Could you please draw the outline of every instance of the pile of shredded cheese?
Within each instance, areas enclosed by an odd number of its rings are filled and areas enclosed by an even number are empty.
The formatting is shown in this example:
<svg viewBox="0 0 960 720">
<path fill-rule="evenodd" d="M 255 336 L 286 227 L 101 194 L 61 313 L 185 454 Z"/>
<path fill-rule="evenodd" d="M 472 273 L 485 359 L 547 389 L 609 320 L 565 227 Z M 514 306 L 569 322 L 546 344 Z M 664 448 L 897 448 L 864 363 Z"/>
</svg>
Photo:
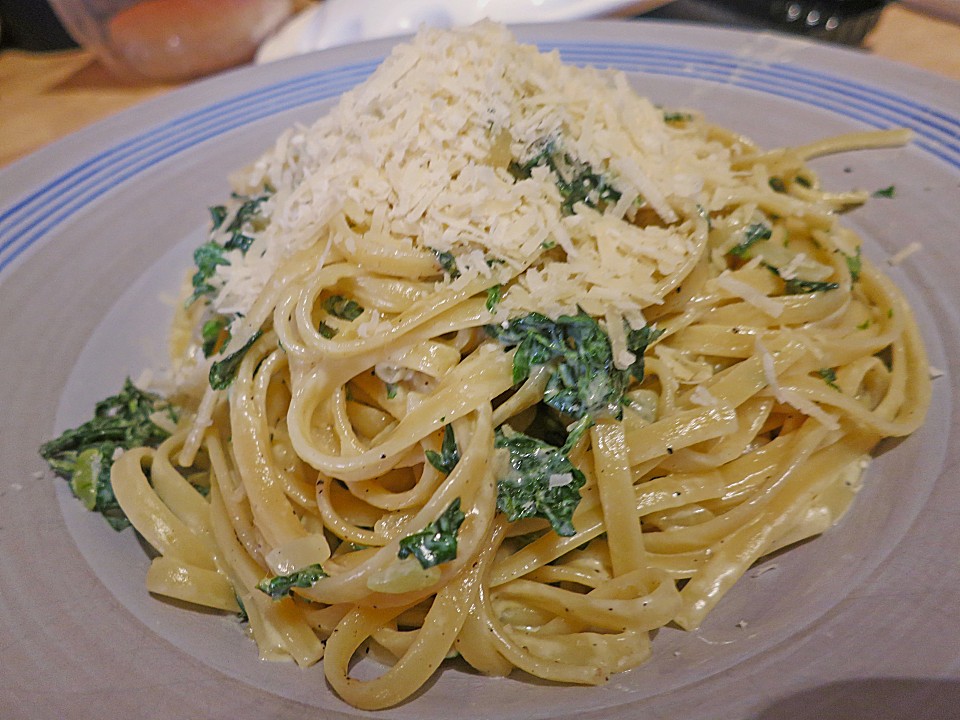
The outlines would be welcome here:
<svg viewBox="0 0 960 720">
<path fill-rule="evenodd" d="M 359 244 L 381 246 L 387 251 L 451 253 L 460 274 L 445 281 L 463 285 L 480 275 L 494 275 L 500 265 L 521 273 L 500 311 L 506 316 L 534 309 L 551 316 L 575 312 L 578 305 L 595 316 L 620 315 L 635 327 L 643 324 L 642 310 L 672 289 L 664 284 L 696 253 L 697 220 L 715 204 L 722 207 L 734 185 L 728 148 L 665 122 L 663 110 L 629 89 L 623 73 L 562 65 L 558 54 L 518 44 L 504 27 L 485 22 L 456 32 L 422 30 L 412 44 L 401 44 L 366 82 L 344 95 L 333 110 L 313 125 L 286 132 L 272 149 L 232 180 L 236 192 L 252 194 L 267 186 L 276 190 L 260 209 L 266 224 L 245 256 L 235 250 L 217 271 L 222 287 L 214 304 L 219 313 L 245 313 L 284 259 L 313 244 L 338 246 L 351 254 Z M 546 166 L 534 167 L 527 178 L 518 179 L 508 168 L 510 162 L 531 157 L 547 142 L 609 180 L 621 196 L 600 211 L 581 205 L 564 214 L 555 175 Z M 643 211 L 645 223 L 622 222 Z"/>
</svg>

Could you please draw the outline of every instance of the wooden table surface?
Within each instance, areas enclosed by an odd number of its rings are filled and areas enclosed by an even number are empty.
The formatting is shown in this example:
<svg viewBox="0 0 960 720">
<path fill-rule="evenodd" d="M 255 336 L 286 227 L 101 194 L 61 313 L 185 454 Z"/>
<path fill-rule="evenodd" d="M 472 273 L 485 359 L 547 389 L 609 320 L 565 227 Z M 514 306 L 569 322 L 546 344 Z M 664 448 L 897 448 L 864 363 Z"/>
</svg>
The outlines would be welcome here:
<svg viewBox="0 0 960 720">
<path fill-rule="evenodd" d="M 127 107 L 170 90 L 172 85 L 125 85 L 114 80 L 89 52 L 78 50 L 39 54 L 5 49 L 0 54 L 0 166 L 5 165 L 63 136 Z M 917 13 L 894 4 L 886 8 L 878 24 L 864 44 L 868 52 L 949 77 L 960 80 L 960 26 Z"/>
</svg>

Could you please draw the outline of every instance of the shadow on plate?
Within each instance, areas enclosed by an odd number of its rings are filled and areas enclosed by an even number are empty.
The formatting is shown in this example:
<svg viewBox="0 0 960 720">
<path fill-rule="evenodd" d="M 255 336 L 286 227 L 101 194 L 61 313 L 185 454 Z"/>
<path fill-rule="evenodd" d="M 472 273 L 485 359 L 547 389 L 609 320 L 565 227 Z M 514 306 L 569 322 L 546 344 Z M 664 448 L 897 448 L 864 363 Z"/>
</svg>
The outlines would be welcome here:
<svg viewBox="0 0 960 720">
<path fill-rule="evenodd" d="M 924 679 L 904 678 L 873 678 L 838 682 L 814 688 L 777 700 L 750 720 L 960 720 L 960 680 L 928 678 Z"/>
</svg>

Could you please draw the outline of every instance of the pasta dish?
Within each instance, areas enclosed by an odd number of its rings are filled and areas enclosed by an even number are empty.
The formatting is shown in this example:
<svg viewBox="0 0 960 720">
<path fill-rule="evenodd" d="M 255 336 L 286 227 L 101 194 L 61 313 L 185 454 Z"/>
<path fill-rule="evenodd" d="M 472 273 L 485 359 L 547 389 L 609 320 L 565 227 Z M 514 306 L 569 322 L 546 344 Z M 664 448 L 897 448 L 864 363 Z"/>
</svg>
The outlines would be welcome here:
<svg viewBox="0 0 960 720">
<path fill-rule="evenodd" d="M 912 312 L 898 288 L 861 253 L 861 239 L 837 219 L 869 194 L 826 191 L 807 161 L 827 153 L 905 144 L 910 135 L 900 130 L 851 134 L 798 147 L 767 150 L 691 111 L 664 110 L 636 93 L 622 73 L 564 65 L 557 55 L 519 44 L 498 24 L 482 23 L 456 31 L 422 30 L 313 125 L 290 128 L 267 152 L 232 177 L 229 201 L 212 209 L 210 237 L 196 251 L 171 332 L 168 378 L 149 390 L 130 384 L 98 405 L 93 419 L 40 449 L 81 500 L 120 528 L 130 523 L 156 552 L 145 581 L 152 594 L 241 615 L 263 658 L 319 663 L 335 693 L 358 708 L 379 709 L 403 702 L 454 655 L 482 674 L 504 676 L 516 669 L 555 682 L 595 685 L 651 656 L 651 632 L 667 625 L 694 630 L 755 560 L 834 526 L 855 496 L 872 450 L 882 438 L 907 436 L 921 425 L 930 399 L 929 364 Z M 350 663 L 371 644 L 389 659 L 376 677 L 353 677 Z"/>
</svg>

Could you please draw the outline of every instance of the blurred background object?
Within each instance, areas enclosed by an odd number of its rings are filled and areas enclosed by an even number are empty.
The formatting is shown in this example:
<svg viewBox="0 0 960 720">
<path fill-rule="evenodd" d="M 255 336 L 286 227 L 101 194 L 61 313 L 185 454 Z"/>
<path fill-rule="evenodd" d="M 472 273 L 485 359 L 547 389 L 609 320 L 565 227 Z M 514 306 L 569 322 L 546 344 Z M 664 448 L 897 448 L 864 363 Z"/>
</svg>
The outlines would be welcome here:
<svg viewBox="0 0 960 720">
<path fill-rule="evenodd" d="M 72 38 L 83 47 L 93 52 L 117 77 L 131 81 L 178 81 L 197 77 L 250 61 L 263 40 L 294 12 L 294 0 L 49 0 L 51 7 Z"/>
</svg>

